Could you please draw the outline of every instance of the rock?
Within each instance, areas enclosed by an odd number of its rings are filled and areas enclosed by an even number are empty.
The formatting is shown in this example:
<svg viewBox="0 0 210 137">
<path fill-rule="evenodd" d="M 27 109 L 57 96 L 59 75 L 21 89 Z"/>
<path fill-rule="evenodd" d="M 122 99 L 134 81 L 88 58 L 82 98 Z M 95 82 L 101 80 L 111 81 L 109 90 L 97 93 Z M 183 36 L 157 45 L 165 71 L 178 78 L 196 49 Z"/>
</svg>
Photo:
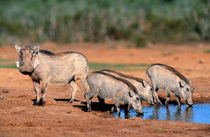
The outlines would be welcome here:
<svg viewBox="0 0 210 137">
<path fill-rule="evenodd" d="M 0 100 L 6 100 L 6 97 L 2 96 L 0 96 Z"/>
<path fill-rule="evenodd" d="M 10 92 L 9 91 L 8 89 L 3 89 L 5 88 L 1 89 L 1 92 L 6 94 Z"/>
</svg>

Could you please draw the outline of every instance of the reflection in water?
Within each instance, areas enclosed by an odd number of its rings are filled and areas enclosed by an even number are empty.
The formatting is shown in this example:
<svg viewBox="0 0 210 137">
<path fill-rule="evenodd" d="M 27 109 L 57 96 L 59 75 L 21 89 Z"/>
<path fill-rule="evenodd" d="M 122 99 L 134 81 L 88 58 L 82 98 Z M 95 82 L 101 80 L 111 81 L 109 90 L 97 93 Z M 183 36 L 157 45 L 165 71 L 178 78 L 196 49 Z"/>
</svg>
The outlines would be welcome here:
<svg viewBox="0 0 210 137">
<path fill-rule="evenodd" d="M 152 107 L 150 107 L 150 111 L 153 108 L 155 109 L 152 112 L 152 114 L 149 113 L 149 115 L 145 115 L 144 118 L 145 119 L 163 120 L 165 120 L 180 121 L 191 122 L 192 120 L 192 107 L 183 106 L 181 107 L 174 105 L 169 105 L 169 107 L 163 107 L 165 106 L 158 107 L 160 106 Z"/>
<path fill-rule="evenodd" d="M 188 122 L 205 123 L 210 124 L 210 104 L 195 104 L 191 107 L 186 106 L 188 105 L 183 105 L 180 107 L 176 105 L 170 105 L 166 108 L 165 106 L 145 107 L 143 108 L 144 114 L 143 119 L 147 119 L 162 120 L 181 121 Z M 129 115 L 130 113 L 130 117 L 135 117 L 136 115 L 136 114 L 134 110 L 130 110 Z M 124 110 L 122 108 L 120 117 L 123 118 L 125 118 Z M 116 113 L 114 111 L 114 113 L 116 117 Z"/>
</svg>

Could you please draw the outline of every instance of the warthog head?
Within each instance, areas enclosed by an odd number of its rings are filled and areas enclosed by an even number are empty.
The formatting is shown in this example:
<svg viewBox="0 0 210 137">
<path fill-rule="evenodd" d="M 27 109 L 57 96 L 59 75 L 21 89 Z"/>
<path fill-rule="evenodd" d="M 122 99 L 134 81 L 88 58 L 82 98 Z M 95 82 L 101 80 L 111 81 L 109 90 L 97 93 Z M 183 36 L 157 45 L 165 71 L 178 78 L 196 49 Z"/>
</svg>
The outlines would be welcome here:
<svg viewBox="0 0 210 137">
<path fill-rule="evenodd" d="M 31 74 L 34 70 L 39 64 L 38 53 L 39 55 L 39 46 L 32 46 L 30 45 L 22 47 L 17 45 L 15 45 L 15 47 L 16 49 L 19 54 L 19 60 L 20 61 L 16 62 L 17 67 L 21 73 L 27 75 L 27 74 Z"/>
<path fill-rule="evenodd" d="M 129 91 L 129 102 L 130 104 L 134 109 L 138 115 L 143 115 L 142 105 L 142 101 L 138 94 L 136 94 L 132 91 Z"/>
<path fill-rule="evenodd" d="M 180 81 L 179 84 L 180 88 L 179 86 L 179 90 L 180 92 L 182 97 L 186 103 L 187 104 L 190 106 L 194 105 L 193 104 L 192 96 L 194 89 L 190 86 L 191 85 L 183 81 Z"/>
<path fill-rule="evenodd" d="M 153 105 L 154 105 L 153 96 L 153 91 L 151 86 L 144 80 L 143 81 L 143 85 L 144 89 L 143 94 L 144 94 L 144 98 L 147 102 L 148 104 Z"/>
</svg>

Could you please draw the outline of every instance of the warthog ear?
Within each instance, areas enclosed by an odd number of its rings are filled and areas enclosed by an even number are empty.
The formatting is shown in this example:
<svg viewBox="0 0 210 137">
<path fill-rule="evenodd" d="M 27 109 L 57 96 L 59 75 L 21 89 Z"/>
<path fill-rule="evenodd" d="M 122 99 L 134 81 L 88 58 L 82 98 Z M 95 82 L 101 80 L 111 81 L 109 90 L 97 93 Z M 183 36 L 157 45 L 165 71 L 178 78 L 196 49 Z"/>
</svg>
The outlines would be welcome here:
<svg viewBox="0 0 210 137">
<path fill-rule="evenodd" d="M 147 85 L 147 83 L 144 79 L 142 82 L 143 87 L 145 88 Z"/>
<path fill-rule="evenodd" d="M 129 91 L 129 96 L 131 97 L 135 96 L 134 95 L 133 91 Z"/>
<path fill-rule="evenodd" d="M 40 48 L 39 44 L 38 46 L 34 46 L 34 49 L 33 50 L 38 53 Z"/>
<path fill-rule="evenodd" d="M 191 86 L 191 81 L 189 79 L 189 83 Z"/>
<path fill-rule="evenodd" d="M 179 83 L 180 87 L 184 88 L 183 87 L 185 86 L 185 82 L 181 81 Z"/>
<path fill-rule="evenodd" d="M 16 45 L 14 46 L 17 52 L 21 52 L 19 51 L 23 48 L 17 45 Z"/>
<path fill-rule="evenodd" d="M 33 54 L 34 56 L 38 55 L 40 47 L 41 46 L 34 46 L 33 49 Z"/>
</svg>

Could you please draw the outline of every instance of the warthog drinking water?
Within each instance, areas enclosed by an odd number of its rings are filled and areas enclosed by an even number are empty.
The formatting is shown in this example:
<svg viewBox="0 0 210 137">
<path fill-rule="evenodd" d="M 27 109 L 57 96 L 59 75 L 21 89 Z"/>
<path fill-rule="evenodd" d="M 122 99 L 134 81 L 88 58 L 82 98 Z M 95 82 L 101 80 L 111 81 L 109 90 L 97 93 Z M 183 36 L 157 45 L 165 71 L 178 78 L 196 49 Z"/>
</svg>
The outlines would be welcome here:
<svg viewBox="0 0 210 137">
<path fill-rule="evenodd" d="M 167 107 L 170 96 L 170 91 L 174 93 L 179 106 L 181 105 L 180 100 L 180 95 L 189 106 L 193 105 L 192 95 L 194 90 L 191 86 L 190 83 L 183 75 L 173 68 L 169 66 L 162 64 L 152 64 L 151 67 L 150 65 L 146 71 L 146 72 L 151 81 L 153 88 L 153 92 L 155 92 L 159 90 L 157 89 L 162 89 L 166 91 L 166 99 L 165 103 Z M 159 98 L 157 97 L 156 97 L 158 100 L 155 101 L 160 102 Z M 157 95 L 156 93 L 155 95 Z"/>
<path fill-rule="evenodd" d="M 130 82 L 126 80 L 112 75 L 104 72 L 99 71 L 95 71 L 87 76 L 87 80 L 90 87 L 90 91 L 87 93 L 86 97 L 87 101 L 87 105 L 88 111 L 91 111 L 91 100 L 96 93 L 98 96 L 99 102 L 105 98 L 111 98 L 114 100 L 116 109 L 117 109 L 117 114 L 120 115 L 120 104 L 123 100 L 126 107 L 125 108 L 125 112 L 129 112 L 129 107 L 132 106 L 139 115 L 142 115 L 143 114 L 142 107 L 141 101 L 142 103 L 142 101 L 138 94 L 136 89 Z"/>
<path fill-rule="evenodd" d="M 153 96 L 152 92 L 153 92 L 152 88 L 148 83 L 146 80 L 136 77 L 128 75 L 123 74 L 119 72 L 118 72 L 112 70 L 104 69 L 100 71 L 105 72 L 118 77 L 122 78 L 127 80 L 135 86 L 137 90 L 139 95 L 141 96 L 143 100 L 148 101 L 146 102 L 151 105 L 155 104 L 153 102 Z"/>
<path fill-rule="evenodd" d="M 55 54 L 51 52 L 44 50 L 39 50 L 39 46 L 33 46 L 29 45 L 27 46 L 23 46 L 23 47 L 15 45 L 17 52 L 19 52 L 19 62 L 17 62 L 17 66 L 20 72 L 25 75 L 29 75 L 32 78 L 35 92 L 36 92 L 36 101 L 33 105 L 45 105 L 45 93 L 47 89 L 48 85 L 49 82 L 56 83 L 69 83 L 72 88 L 72 95 L 69 101 L 67 102 L 69 103 L 73 102 L 78 88 L 76 81 L 80 79 L 83 84 L 85 90 L 86 90 L 88 86 L 86 79 L 88 72 L 88 62 L 85 56 L 79 53 L 75 52 L 63 52 Z M 42 83 L 41 91 L 42 95 L 41 99 L 39 99 L 40 87 L 40 80 Z"/>
</svg>

